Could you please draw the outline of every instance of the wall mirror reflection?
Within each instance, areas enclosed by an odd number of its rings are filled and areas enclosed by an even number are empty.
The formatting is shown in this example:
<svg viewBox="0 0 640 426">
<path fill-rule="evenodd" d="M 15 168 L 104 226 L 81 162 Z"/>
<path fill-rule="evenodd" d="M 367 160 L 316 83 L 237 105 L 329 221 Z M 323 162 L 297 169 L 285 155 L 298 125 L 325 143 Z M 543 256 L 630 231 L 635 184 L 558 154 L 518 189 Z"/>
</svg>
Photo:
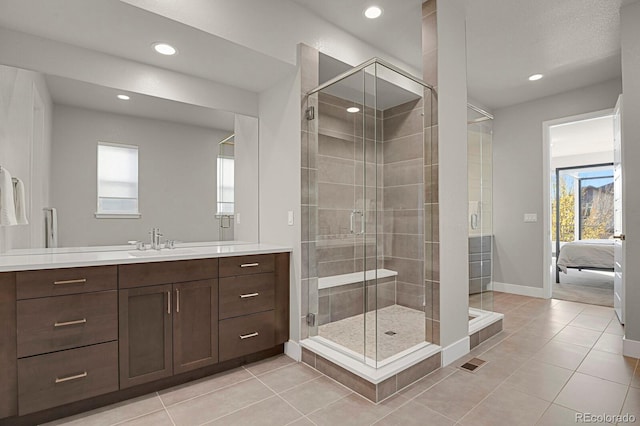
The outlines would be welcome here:
<svg viewBox="0 0 640 426">
<path fill-rule="evenodd" d="M 0 164 L 5 172 L 22 181 L 27 224 L 4 224 L 0 228 L 0 254 L 24 253 L 25 249 L 126 246 L 131 240 L 151 244 L 150 230 L 159 227 L 162 243 L 166 240 L 197 244 L 222 241 L 257 242 L 257 179 L 254 172 L 258 163 L 258 122 L 257 118 L 112 88 L 48 74 L 2 65 L 0 69 Z"/>
</svg>

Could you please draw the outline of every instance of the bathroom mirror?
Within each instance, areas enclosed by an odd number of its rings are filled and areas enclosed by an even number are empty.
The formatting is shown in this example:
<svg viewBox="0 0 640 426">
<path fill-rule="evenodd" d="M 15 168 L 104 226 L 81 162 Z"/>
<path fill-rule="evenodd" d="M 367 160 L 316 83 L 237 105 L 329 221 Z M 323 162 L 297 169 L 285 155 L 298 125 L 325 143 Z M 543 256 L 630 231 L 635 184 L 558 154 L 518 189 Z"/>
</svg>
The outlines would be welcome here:
<svg viewBox="0 0 640 426">
<path fill-rule="evenodd" d="M 165 238 L 187 243 L 258 241 L 258 118 L 207 108 L 23 69 L 0 65 L 0 165 L 24 182 L 28 225 L 0 226 L 0 250 L 4 255 L 47 247 L 45 235 L 52 224 L 57 230 L 56 241 L 49 240 L 48 245 L 61 248 L 127 245 L 128 241 L 150 242 L 148 231 L 158 227 Z M 55 208 L 57 221 L 45 223 L 45 215 L 51 216 L 49 208 Z"/>
</svg>

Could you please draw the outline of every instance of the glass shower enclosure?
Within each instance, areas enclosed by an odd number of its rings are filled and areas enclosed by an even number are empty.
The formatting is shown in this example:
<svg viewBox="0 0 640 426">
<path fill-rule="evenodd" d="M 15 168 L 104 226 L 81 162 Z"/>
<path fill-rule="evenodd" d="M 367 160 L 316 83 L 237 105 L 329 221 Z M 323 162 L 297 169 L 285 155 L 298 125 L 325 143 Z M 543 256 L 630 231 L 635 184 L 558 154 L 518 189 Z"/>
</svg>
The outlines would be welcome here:
<svg viewBox="0 0 640 426">
<path fill-rule="evenodd" d="M 382 61 L 374 59 L 310 92 L 305 130 L 315 135 L 307 150 L 308 175 L 303 177 L 303 214 L 308 215 L 308 229 L 303 230 L 308 267 L 309 338 L 373 367 L 380 367 L 428 344 L 432 336 L 430 325 L 434 315 L 431 276 L 424 276 L 432 270 L 432 224 L 431 204 L 437 202 L 432 177 L 438 170 L 432 164 L 432 89 L 421 81 Z"/>
<path fill-rule="evenodd" d="M 493 311 L 492 264 L 493 229 L 492 216 L 492 183 L 492 116 L 481 109 L 468 104 L 468 147 L 467 151 L 469 207 L 468 216 L 469 250 L 469 296 L 470 320 L 483 311 Z"/>
</svg>

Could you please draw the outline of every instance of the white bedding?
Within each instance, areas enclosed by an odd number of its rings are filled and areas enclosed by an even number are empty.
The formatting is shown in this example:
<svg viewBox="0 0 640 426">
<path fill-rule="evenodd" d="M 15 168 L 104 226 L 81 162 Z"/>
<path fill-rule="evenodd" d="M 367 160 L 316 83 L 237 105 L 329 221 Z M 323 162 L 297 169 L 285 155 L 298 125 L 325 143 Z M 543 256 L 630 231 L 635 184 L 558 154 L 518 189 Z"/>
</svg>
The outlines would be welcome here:
<svg viewBox="0 0 640 426">
<path fill-rule="evenodd" d="M 609 239 L 600 239 L 598 240 L 584 240 L 571 242 L 563 245 L 558 258 L 557 265 L 564 273 L 567 273 L 567 267 L 601 268 L 606 269 L 614 269 L 614 241 Z"/>
</svg>

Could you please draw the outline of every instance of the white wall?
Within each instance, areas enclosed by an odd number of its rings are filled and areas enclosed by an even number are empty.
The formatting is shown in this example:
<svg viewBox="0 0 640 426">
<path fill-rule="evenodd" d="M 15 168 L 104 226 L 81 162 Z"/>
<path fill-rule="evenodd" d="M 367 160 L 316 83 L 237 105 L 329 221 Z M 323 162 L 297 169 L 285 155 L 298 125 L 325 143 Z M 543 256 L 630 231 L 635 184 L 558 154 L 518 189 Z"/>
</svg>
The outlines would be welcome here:
<svg viewBox="0 0 640 426">
<path fill-rule="evenodd" d="M 30 71 L 0 65 L 0 165 L 7 168 L 13 177 L 21 178 L 25 185 L 29 226 L 0 227 L 0 252 L 13 249 L 44 246 L 44 222 L 42 208 L 49 204 L 49 196 L 52 104 L 44 78 L 41 74 Z M 40 113 L 41 138 L 35 137 L 34 122 L 36 103 L 35 96 L 40 96 L 43 108 Z M 31 156 L 32 150 L 36 155 Z"/>
<path fill-rule="evenodd" d="M 493 138 L 493 175 L 494 229 L 495 241 L 493 262 L 493 278 L 495 282 L 542 288 L 545 271 L 543 267 L 543 246 L 550 237 L 543 232 L 543 215 L 549 214 L 543 210 L 543 174 L 550 172 L 543 169 L 543 122 L 555 119 L 612 108 L 621 90 L 621 83 L 618 79 L 494 111 Z M 537 213 L 538 223 L 523 223 L 523 213 Z"/>
<path fill-rule="evenodd" d="M 464 5 L 462 1 L 437 2 L 438 35 L 438 106 L 439 194 L 440 212 L 439 216 L 440 254 L 440 297 L 441 347 L 456 344 L 451 356 L 445 353 L 442 363 L 446 364 L 469 351 L 468 329 L 468 238 L 467 126 L 466 53 Z"/>
<path fill-rule="evenodd" d="M 300 334 L 300 309 L 301 297 L 308 297 L 300 294 L 301 272 L 301 228 L 300 224 L 301 212 L 300 202 L 301 198 L 301 179 L 300 172 L 301 150 L 301 137 L 300 112 L 301 93 L 300 72 L 297 71 L 272 88 L 260 94 L 259 108 L 260 114 L 260 242 L 278 244 L 293 247 L 291 262 L 290 313 L 290 338 L 298 342 Z M 294 211 L 295 226 L 287 226 L 287 211 Z"/>
<path fill-rule="evenodd" d="M 216 159 L 218 152 L 218 142 L 227 136 L 227 132 L 161 121 L 100 112 L 55 104 L 53 117 L 52 205 L 58 209 L 59 246 L 87 246 L 125 244 L 129 240 L 151 241 L 147 231 L 158 226 L 167 238 L 186 242 L 218 240 L 219 230 L 215 216 L 216 204 Z M 99 141 L 139 146 L 139 208 L 142 215 L 141 219 L 96 219 L 97 189 L 97 145 Z"/>
<path fill-rule="evenodd" d="M 624 271 L 626 283 L 625 317 L 626 315 L 625 338 L 636 342 L 635 353 L 628 352 L 625 344 L 625 354 L 636 357 L 640 357 L 640 288 L 640 262 L 636 261 L 640 258 L 640 192 L 637 187 L 640 182 L 640 170 L 638 166 L 640 159 L 640 80 L 638 76 L 640 69 L 640 24 L 640 2 L 636 2 L 621 9 L 622 73 L 623 85 L 622 144 L 622 160 L 624 179 L 623 197 L 625 205 L 624 215 L 626 240 L 624 244 L 626 255 L 626 262 Z"/>
<path fill-rule="evenodd" d="M 258 241 L 259 211 L 258 201 L 259 197 L 259 120 L 254 117 L 236 115 L 234 129 L 235 134 L 234 143 L 234 155 L 235 159 L 234 172 L 235 187 L 239 189 L 235 193 L 235 206 L 236 222 L 234 226 L 234 239 L 241 241 Z M 241 221 L 237 223 L 238 213 Z"/>
</svg>

